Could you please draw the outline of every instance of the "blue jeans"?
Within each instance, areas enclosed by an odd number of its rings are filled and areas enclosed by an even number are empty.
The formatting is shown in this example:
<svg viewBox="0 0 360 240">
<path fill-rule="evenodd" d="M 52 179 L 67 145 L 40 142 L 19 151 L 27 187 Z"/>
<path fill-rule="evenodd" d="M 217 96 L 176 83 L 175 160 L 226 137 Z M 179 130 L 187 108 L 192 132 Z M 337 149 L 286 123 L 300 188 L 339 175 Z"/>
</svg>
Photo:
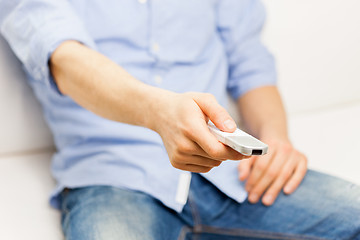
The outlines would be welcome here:
<svg viewBox="0 0 360 240">
<path fill-rule="evenodd" d="M 360 239 L 360 187 L 340 179 L 309 170 L 304 180 L 296 192 L 288 196 L 281 193 L 273 206 L 267 207 L 260 203 L 252 204 L 245 202 L 240 204 L 229 198 L 198 174 L 193 174 L 188 201 L 180 214 L 166 207 L 159 201 L 144 193 L 107 186 L 97 186 L 74 189 L 62 192 L 62 225 L 65 236 L 69 240 L 111 240 L 115 239 L 130 240 L 193 240 L 278 239 Z"/>
</svg>

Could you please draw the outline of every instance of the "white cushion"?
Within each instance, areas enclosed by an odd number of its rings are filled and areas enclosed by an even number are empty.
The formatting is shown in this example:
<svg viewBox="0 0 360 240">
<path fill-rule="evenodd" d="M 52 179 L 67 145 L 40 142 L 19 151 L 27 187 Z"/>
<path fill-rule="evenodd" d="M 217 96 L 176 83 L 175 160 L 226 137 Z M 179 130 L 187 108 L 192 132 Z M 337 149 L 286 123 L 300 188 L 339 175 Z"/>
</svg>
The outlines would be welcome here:
<svg viewBox="0 0 360 240">
<path fill-rule="evenodd" d="M 0 218 L 0 224 L 1 228 L 0 235 L 0 239 L 23 240 L 21 239 L 34 240 L 59 240 L 63 239 L 60 222 L 60 213 L 49 206 L 48 199 L 50 192 L 54 186 L 54 182 L 50 174 L 50 160 L 52 153 L 46 153 L 0 158 L 0 187 L 1 191 Z"/>
</svg>

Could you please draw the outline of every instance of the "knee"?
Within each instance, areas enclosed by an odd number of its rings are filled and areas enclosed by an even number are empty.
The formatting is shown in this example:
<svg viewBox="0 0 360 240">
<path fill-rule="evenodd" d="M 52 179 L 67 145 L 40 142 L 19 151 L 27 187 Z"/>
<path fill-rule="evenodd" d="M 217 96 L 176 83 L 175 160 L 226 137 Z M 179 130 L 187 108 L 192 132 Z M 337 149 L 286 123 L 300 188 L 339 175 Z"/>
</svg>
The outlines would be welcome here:
<svg viewBox="0 0 360 240">
<path fill-rule="evenodd" d="M 64 231 L 67 240 L 107 240 L 111 239 L 134 240 L 139 240 L 148 239 L 152 240 L 150 232 L 151 228 L 143 218 L 141 221 L 131 221 L 135 218 L 112 212 L 101 212 L 93 211 L 93 209 L 88 209 L 86 214 L 73 212 L 69 217 L 69 223 Z"/>
</svg>

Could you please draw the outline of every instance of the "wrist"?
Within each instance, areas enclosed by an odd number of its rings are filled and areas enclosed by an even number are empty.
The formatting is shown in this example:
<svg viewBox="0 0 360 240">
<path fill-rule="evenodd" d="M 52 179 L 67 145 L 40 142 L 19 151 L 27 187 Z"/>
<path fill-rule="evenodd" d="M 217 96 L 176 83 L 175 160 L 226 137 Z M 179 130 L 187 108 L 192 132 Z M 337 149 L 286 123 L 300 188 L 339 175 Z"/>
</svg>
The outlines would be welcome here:
<svg viewBox="0 0 360 240">
<path fill-rule="evenodd" d="M 280 127 L 263 127 L 259 133 L 259 138 L 264 141 L 271 141 L 275 140 L 278 141 L 291 143 L 287 132 L 287 129 L 283 127 L 279 128 Z"/>
<path fill-rule="evenodd" d="M 164 89 L 158 88 L 151 86 L 147 86 L 150 88 L 145 92 L 147 92 L 144 98 L 145 106 L 144 127 L 148 128 L 159 133 L 160 133 L 162 124 L 162 120 L 167 118 L 169 113 L 169 103 L 171 103 L 173 98 L 179 94 Z"/>
</svg>

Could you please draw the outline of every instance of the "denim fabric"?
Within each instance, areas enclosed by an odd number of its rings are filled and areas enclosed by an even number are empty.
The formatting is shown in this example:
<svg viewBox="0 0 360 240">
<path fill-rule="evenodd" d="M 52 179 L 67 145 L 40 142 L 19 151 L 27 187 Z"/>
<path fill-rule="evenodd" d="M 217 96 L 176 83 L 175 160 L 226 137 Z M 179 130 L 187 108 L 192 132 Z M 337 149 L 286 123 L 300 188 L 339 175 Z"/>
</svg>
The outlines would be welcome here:
<svg viewBox="0 0 360 240">
<path fill-rule="evenodd" d="M 296 192 L 291 195 L 280 194 L 273 206 L 267 207 L 260 203 L 251 204 L 246 201 L 240 204 L 225 195 L 203 177 L 197 174 L 193 174 L 188 201 L 181 213 L 166 207 L 159 201 L 144 193 L 107 186 L 97 186 L 74 189 L 62 193 L 62 223 L 64 232 L 68 240 L 110 240 L 114 239 L 131 240 L 203 240 L 268 239 L 360 239 L 360 187 L 340 179 L 314 171 L 309 170 L 303 182 Z"/>
</svg>

